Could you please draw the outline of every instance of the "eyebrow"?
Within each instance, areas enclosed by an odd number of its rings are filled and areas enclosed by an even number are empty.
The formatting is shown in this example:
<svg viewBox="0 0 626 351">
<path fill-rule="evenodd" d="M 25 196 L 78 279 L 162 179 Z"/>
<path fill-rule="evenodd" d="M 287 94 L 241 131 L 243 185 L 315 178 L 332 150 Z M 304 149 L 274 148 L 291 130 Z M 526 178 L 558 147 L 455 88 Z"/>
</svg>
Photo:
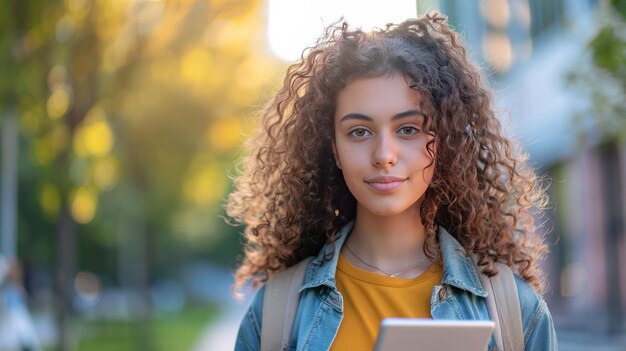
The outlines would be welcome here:
<svg viewBox="0 0 626 351">
<path fill-rule="evenodd" d="M 415 110 L 410 110 L 401 112 L 394 115 L 391 119 L 393 121 L 404 118 L 414 116 L 426 116 L 421 111 Z M 350 119 L 369 121 L 373 121 L 373 118 L 361 113 L 348 113 L 340 119 L 340 123 L 346 120 L 352 120 Z"/>
</svg>

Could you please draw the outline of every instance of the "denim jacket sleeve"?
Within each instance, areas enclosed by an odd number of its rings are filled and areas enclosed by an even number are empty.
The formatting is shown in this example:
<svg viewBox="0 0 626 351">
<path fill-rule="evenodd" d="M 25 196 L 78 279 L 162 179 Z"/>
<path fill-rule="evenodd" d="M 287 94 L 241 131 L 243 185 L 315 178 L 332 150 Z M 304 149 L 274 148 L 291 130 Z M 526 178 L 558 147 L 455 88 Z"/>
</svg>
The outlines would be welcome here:
<svg viewBox="0 0 626 351">
<path fill-rule="evenodd" d="M 235 351 L 256 351 L 260 350 L 260 345 L 262 321 L 263 299 L 264 298 L 265 286 L 263 286 L 258 291 L 246 313 L 240 325 L 235 346 Z"/>
<path fill-rule="evenodd" d="M 545 302 L 535 291 L 531 286 L 516 275 L 516 279 L 522 314 L 524 343 L 526 351 L 549 351 L 558 350 L 557 338 L 550 312 Z"/>
</svg>

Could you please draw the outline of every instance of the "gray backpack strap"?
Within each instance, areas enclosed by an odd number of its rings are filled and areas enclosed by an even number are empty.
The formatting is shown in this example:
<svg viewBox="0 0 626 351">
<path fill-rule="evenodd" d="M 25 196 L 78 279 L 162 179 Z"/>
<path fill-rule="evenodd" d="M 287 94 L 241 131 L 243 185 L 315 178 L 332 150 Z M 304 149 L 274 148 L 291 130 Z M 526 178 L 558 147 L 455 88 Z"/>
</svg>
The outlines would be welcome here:
<svg viewBox="0 0 626 351">
<path fill-rule="evenodd" d="M 290 267 L 278 273 L 267 282 L 264 298 L 263 309 L 261 339 L 261 351 L 273 351 L 286 350 L 288 345 L 299 302 L 299 291 L 304 279 L 306 268 L 312 257 L 309 257 Z"/>
<path fill-rule="evenodd" d="M 514 275 L 511 269 L 507 265 L 500 263 L 494 263 L 499 272 L 496 276 L 489 277 L 479 272 L 479 276 L 482 284 L 488 295 L 486 300 L 490 317 L 496 324 L 496 328 L 494 331 L 494 340 L 498 350 L 509 351 L 524 351 L 524 346 L 523 331 L 520 305 L 517 288 Z M 476 264 L 477 269 L 479 269 L 478 265 Z"/>
</svg>

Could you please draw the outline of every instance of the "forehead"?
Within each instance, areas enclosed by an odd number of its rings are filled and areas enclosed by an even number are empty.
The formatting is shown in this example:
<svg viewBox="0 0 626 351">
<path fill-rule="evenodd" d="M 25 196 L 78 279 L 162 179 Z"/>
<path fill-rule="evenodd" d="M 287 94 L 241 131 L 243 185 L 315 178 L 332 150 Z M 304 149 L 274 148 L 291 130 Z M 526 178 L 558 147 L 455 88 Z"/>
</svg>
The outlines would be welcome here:
<svg viewBox="0 0 626 351">
<path fill-rule="evenodd" d="M 392 116 L 400 112 L 419 108 L 420 100 L 420 94 L 409 86 L 410 79 L 399 73 L 393 73 L 393 74 L 375 77 L 356 78 L 348 81 L 347 85 L 340 91 L 337 97 L 335 116 L 336 122 L 343 116 L 350 113 L 359 113 L 374 117 L 378 116 L 385 117 Z"/>
</svg>

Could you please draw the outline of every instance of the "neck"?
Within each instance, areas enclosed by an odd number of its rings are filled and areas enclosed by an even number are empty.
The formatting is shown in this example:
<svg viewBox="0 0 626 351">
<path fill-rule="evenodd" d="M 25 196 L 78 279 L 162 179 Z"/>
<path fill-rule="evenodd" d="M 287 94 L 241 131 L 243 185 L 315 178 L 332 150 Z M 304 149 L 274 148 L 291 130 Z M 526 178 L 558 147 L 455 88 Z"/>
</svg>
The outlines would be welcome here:
<svg viewBox="0 0 626 351">
<path fill-rule="evenodd" d="M 392 216 L 378 216 L 361 208 L 357 208 L 357 214 L 354 227 L 347 243 L 353 252 L 368 263 L 387 271 L 396 271 L 415 263 L 424 257 L 423 246 L 425 238 L 424 229 L 417 205 L 400 214 Z M 350 260 L 358 266 L 368 269 L 359 264 Z"/>
</svg>

